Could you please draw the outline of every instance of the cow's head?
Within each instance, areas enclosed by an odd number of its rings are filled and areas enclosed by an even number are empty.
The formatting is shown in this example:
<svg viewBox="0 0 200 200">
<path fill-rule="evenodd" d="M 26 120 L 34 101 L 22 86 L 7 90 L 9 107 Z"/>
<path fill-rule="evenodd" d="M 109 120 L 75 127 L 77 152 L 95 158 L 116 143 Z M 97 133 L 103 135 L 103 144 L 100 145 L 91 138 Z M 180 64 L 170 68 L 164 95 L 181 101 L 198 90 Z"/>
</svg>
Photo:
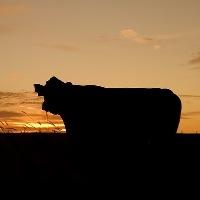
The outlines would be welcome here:
<svg viewBox="0 0 200 200">
<path fill-rule="evenodd" d="M 57 114 L 61 115 L 63 111 L 63 107 L 66 102 L 67 101 L 63 91 L 68 89 L 71 88 L 72 84 L 68 82 L 69 83 L 65 83 L 61 81 L 55 77 L 52 77 L 51 79 L 46 82 L 46 85 L 34 84 L 35 90 L 38 94 L 38 96 L 42 96 L 44 97 L 44 101 L 42 105 L 42 109 L 47 112 L 51 112 L 53 114 Z"/>
</svg>

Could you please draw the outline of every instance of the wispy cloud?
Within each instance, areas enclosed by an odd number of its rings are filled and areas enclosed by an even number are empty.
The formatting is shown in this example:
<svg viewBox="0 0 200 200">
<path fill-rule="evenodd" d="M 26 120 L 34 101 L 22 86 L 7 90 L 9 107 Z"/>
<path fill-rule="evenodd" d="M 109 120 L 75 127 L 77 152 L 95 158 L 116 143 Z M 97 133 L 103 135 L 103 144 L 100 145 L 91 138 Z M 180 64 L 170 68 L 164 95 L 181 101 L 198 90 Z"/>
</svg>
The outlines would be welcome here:
<svg viewBox="0 0 200 200">
<path fill-rule="evenodd" d="M 160 42 L 172 40 L 176 39 L 185 34 L 181 33 L 183 34 L 178 33 L 168 34 L 161 34 L 150 36 L 145 36 L 142 34 L 131 28 L 127 29 L 124 29 L 120 31 L 120 37 L 123 39 L 128 39 L 134 42 L 142 44 L 147 44 L 155 42 Z"/>
<path fill-rule="evenodd" d="M 133 42 L 140 44 L 149 44 L 153 42 L 154 40 L 154 39 L 150 37 L 144 36 L 140 34 L 136 31 L 133 29 L 124 29 L 120 31 L 120 37 L 123 39 L 127 39 Z"/>
<path fill-rule="evenodd" d="M 175 33 L 171 34 L 160 34 L 153 37 L 158 41 L 165 41 L 174 40 L 184 35 L 186 33 Z"/>
<path fill-rule="evenodd" d="M 187 95 L 179 95 L 180 97 L 187 98 L 200 98 L 200 95 L 191 95 L 185 94 Z"/>
<path fill-rule="evenodd" d="M 60 50 L 66 52 L 78 52 L 80 49 L 77 47 L 72 45 L 62 44 L 54 44 L 42 43 L 39 45 L 46 48 L 50 48 Z"/>
<path fill-rule="evenodd" d="M 32 92 L 4 92 L 0 91 L 0 104 L 1 108 L 7 108 L 16 110 L 16 108 L 18 109 L 24 107 L 22 108 L 27 108 L 27 109 L 32 107 L 33 108 L 38 108 L 42 103 L 42 98 L 40 97 L 35 97 L 35 94 Z"/>
<path fill-rule="evenodd" d="M 187 119 L 191 119 L 191 117 L 185 116 L 182 112 L 181 117 L 181 119 L 185 119 L 183 120 Z"/>
<path fill-rule="evenodd" d="M 15 117 L 13 118 L 18 117 L 22 117 L 23 115 L 22 114 L 17 112 L 9 111 L 2 110 L 1 112 L 0 110 L 0 118 L 3 119 L 8 118 L 6 119 L 11 118 L 12 118 Z"/>
<path fill-rule="evenodd" d="M 38 97 L 36 93 L 32 92 L 6 92 L 0 91 L 0 107 L 3 111 L 5 110 L 9 112 L 12 111 L 11 113 L 14 111 L 21 113 L 23 110 L 29 113 L 31 109 L 35 111 L 30 114 L 32 116 L 38 117 L 41 116 L 41 113 L 45 114 L 44 113 L 41 109 L 43 100 L 43 97 Z M 4 116 L 7 117 L 8 115 Z"/>
<path fill-rule="evenodd" d="M 98 37 L 99 40 L 105 42 L 114 42 L 127 40 L 134 44 L 142 45 L 146 45 L 151 46 L 154 50 L 158 50 L 164 45 L 165 45 L 171 41 L 175 40 L 185 34 L 182 33 L 181 35 L 180 33 L 164 34 L 153 35 L 153 36 L 143 34 L 136 30 L 132 28 L 126 28 L 119 31 L 119 32 L 117 36 L 102 36 L 102 35 Z"/>
<path fill-rule="evenodd" d="M 20 103 L 20 104 L 27 105 L 41 105 L 42 103 L 42 101 L 23 101 L 21 102 Z"/>
<path fill-rule="evenodd" d="M 99 35 L 97 38 L 97 40 L 101 42 L 102 44 L 102 42 L 105 43 L 110 43 L 122 40 L 118 37 L 108 36 L 103 35 Z"/>
<path fill-rule="evenodd" d="M 192 65 L 196 65 L 199 64 L 200 64 L 200 56 L 200 52 L 198 52 L 196 56 L 189 60 L 188 64 Z M 199 65 L 199 69 L 200 67 L 200 65 Z"/>
<path fill-rule="evenodd" d="M 29 8 L 28 6 L 24 4 L 10 3 L 0 3 L 0 16 L 11 16 L 21 14 L 27 11 Z"/>
<path fill-rule="evenodd" d="M 156 44 L 158 45 L 153 45 L 153 49 L 155 50 L 159 50 L 161 47 L 161 45 L 160 45 Z"/>
<path fill-rule="evenodd" d="M 200 116 L 200 111 L 192 111 L 190 112 L 185 112 L 181 114 L 181 118 L 184 119 L 190 119 L 195 116 Z"/>
<path fill-rule="evenodd" d="M 24 97 L 25 95 L 25 93 L 23 92 L 6 92 L 0 91 L 0 101 L 2 99 L 13 98 Z"/>
</svg>

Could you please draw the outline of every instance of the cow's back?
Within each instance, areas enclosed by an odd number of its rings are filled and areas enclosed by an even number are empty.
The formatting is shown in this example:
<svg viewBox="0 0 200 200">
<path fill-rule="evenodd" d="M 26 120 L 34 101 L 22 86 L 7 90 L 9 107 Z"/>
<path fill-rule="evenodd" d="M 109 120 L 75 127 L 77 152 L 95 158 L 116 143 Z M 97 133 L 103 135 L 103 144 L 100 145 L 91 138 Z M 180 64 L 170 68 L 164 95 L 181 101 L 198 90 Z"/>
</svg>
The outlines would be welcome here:
<svg viewBox="0 0 200 200">
<path fill-rule="evenodd" d="M 181 107 L 180 99 L 174 93 L 167 89 L 163 89 L 155 88 L 151 89 L 135 88 L 99 88 L 91 90 L 88 88 L 80 92 L 76 92 L 77 96 L 74 97 L 72 106 L 74 114 L 70 120 L 72 125 L 71 128 L 72 134 L 76 135 L 78 132 L 78 136 L 90 141 L 100 140 L 100 138 L 104 141 L 113 141 L 120 142 L 118 141 L 135 142 L 161 142 L 172 140 L 176 133 L 180 119 Z"/>
</svg>

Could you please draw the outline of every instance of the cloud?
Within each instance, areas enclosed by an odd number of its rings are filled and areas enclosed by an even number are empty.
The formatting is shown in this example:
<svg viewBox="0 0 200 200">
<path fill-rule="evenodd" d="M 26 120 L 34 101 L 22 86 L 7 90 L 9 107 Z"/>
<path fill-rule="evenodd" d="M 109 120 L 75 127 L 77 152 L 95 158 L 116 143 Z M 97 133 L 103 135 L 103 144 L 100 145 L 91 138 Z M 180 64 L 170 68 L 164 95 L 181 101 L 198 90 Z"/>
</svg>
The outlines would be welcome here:
<svg viewBox="0 0 200 200">
<path fill-rule="evenodd" d="M 124 29 L 120 31 L 120 36 L 123 38 L 129 39 L 133 39 L 137 37 L 139 35 L 135 30 L 131 29 Z"/>
<path fill-rule="evenodd" d="M 173 45 L 175 40 L 180 37 L 186 35 L 186 33 L 178 33 L 164 34 L 160 34 L 151 36 L 147 35 L 146 36 L 144 35 L 132 28 L 126 28 L 119 31 L 118 35 L 113 36 L 105 35 L 101 35 L 97 38 L 102 44 L 102 42 L 107 43 L 111 43 L 115 42 L 124 41 L 125 40 L 130 42 L 131 43 L 140 45 L 149 46 L 153 48 L 153 49 L 157 51 L 163 47 L 161 46 L 165 46 L 168 44 L 173 41 Z"/>
<path fill-rule="evenodd" d="M 181 114 L 181 119 L 191 119 L 191 117 L 184 116 L 184 114 Z"/>
<path fill-rule="evenodd" d="M 13 98 L 27 98 L 31 100 L 38 101 L 43 98 L 36 96 L 36 94 L 37 93 L 24 91 L 20 92 L 12 92 L 0 91 L 0 99 Z"/>
<path fill-rule="evenodd" d="M 194 116 L 200 116 L 200 111 L 192 111 L 190 112 L 186 112 L 181 114 L 181 118 L 184 119 L 190 119 Z"/>
<path fill-rule="evenodd" d="M 0 118 L 3 119 L 8 118 L 6 119 L 10 118 L 14 118 L 13 117 L 15 118 L 16 117 L 20 117 L 24 116 L 20 113 L 11 111 L 0 111 Z"/>
<path fill-rule="evenodd" d="M 42 101 L 23 101 L 21 102 L 20 103 L 20 104 L 27 105 L 41 105 L 42 103 Z"/>
<path fill-rule="evenodd" d="M 200 98 L 200 95 L 179 95 L 180 97 L 187 98 Z"/>
<path fill-rule="evenodd" d="M 169 43 L 169 41 L 172 41 L 184 35 L 183 32 L 181 35 L 181 33 L 163 34 L 156 35 L 150 36 L 145 36 L 134 29 L 130 28 L 128 28 L 120 31 L 119 36 L 120 34 L 119 38 L 122 40 L 126 40 L 125 39 L 129 41 L 137 44 L 146 45 L 151 45 L 154 50 L 158 50 L 160 49 L 162 45 L 166 45 L 166 42 Z"/>
<path fill-rule="evenodd" d="M 144 36 L 140 34 L 136 31 L 133 29 L 124 29 L 120 31 L 120 35 L 121 39 L 127 39 L 133 42 L 140 44 L 147 44 L 152 43 L 154 39 L 153 38 Z"/>
<path fill-rule="evenodd" d="M 155 36 L 155 39 L 158 41 L 164 41 L 173 40 L 178 38 L 184 35 L 180 33 L 175 33 L 173 34 L 160 34 Z"/>
<path fill-rule="evenodd" d="M 46 48 L 50 48 L 60 50 L 66 52 L 78 52 L 80 49 L 78 47 L 70 45 L 62 44 L 52 44 L 42 43 L 39 45 Z"/>
<path fill-rule="evenodd" d="M 153 45 L 154 50 L 158 50 L 162 47 L 160 45 Z"/>
<path fill-rule="evenodd" d="M 200 52 L 198 52 L 196 56 L 190 60 L 189 60 L 188 64 L 193 65 L 200 64 Z"/>
<path fill-rule="evenodd" d="M 153 42 L 155 40 L 153 38 L 141 36 L 137 36 L 137 38 L 136 36 L 134 40 L 133 38 L 134 42 L 141 44 L 148 44 Z"/>
<path fill-rule="evenodd" d="M 10 102 L 6 102 L 2 104 L 3 106 L 7 107 L 11 106 L 15 106 L 17 104 L 15 103 Z"/>
<path fill-rule="evenodd" d="M 41 107 L 42 103 L 42 97 L 37 97 L 35 96 L 37 95 L 32 92 L 4 92 L 0 91 L 0 104 L 1 108 L 5 108 L 7 111 L 8 107 L 10 110 L 15 110 L 21 108 L 26 109 L 30 109 L 30 108 L 34 109 L 38 109 Z"/>
<path fill-rule="evenodd" d="M 12 98 L 16 98 L 23 97 L 26 95 L 22 92 L 6 92 L 0 91 L 0 100 L 3 99 Z"/>
<path fill-rule="evenodd" d="M 28 10 L 28 6 L 24 4 L 10 3 L 0 3 L 0 16 L 16 16 L 14 15 L 22 14 Z"/>
<path fill-rule="evenodd" d="M 122 40 L 118 37 L 116 37 L 101 35 L 100 34 L 97 38 L 97 40 L 101 42 L 102 44 L 102 42 L 105 43 L 110 43 Z"/>
</svg>

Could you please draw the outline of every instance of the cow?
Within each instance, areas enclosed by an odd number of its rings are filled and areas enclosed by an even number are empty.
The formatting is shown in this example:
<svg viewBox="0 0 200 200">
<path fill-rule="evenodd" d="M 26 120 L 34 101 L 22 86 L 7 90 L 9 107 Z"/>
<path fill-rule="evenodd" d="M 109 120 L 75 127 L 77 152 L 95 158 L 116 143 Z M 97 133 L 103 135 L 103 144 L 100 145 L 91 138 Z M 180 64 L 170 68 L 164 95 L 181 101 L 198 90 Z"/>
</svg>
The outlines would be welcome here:
<svg viewBox="0 0 200 200">
<path fill-rule="evenodd" d="M 113 145 L 124 145 L 128 143 L 137 144 L 161 144 L 175 142 L 175 137 L 180 120 L 181 110 L 181 99 L 169 89 L 153 88 L 109 88 L 93 85 L 75 85 L 70 82 L 64 82 L 55 77 L 51 77 L 46 83 L 46 85 L 34 84 L 35 90 L 39 96 L 44 96 L 44 101 L 42 105 L 43 110 L 60 116 L 64 122 L 69 141 L 75 144 L 100 145 L 112 144 Z"/>
</svg>

